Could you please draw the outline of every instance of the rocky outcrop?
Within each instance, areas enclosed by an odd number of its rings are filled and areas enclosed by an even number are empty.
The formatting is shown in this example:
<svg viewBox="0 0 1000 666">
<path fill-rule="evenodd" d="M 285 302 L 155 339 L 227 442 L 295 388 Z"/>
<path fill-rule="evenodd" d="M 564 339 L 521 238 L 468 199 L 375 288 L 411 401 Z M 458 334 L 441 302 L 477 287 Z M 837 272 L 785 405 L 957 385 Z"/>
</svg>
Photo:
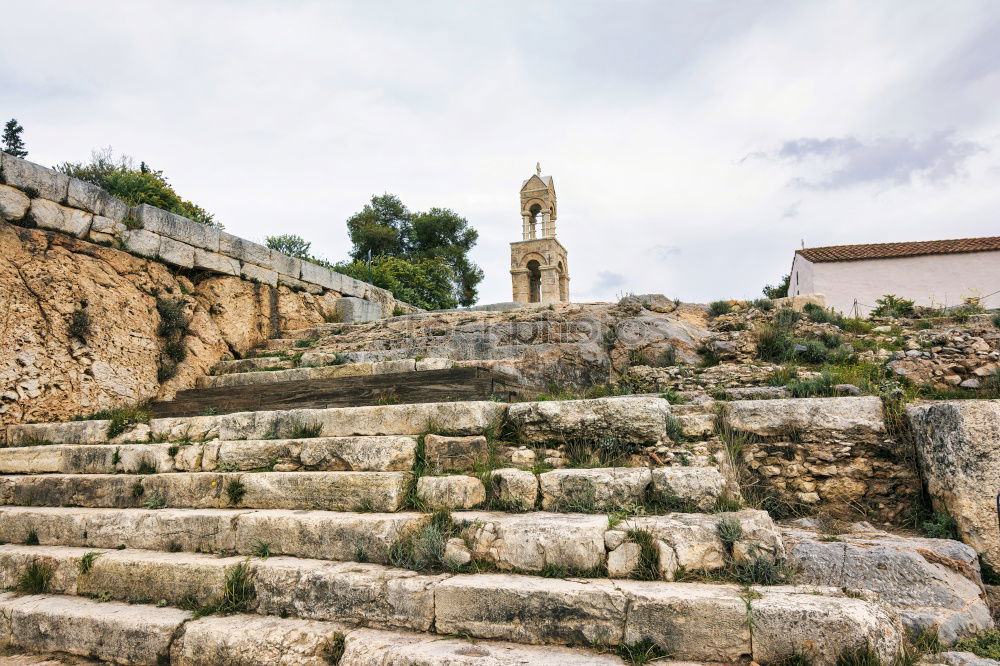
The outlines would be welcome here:
<svg viewBox="0 0 1000 666">
<path fill-rule="evenodd" d="M 978 551 L 991 566 L 1000 570 L 1000 537 L 997 500 L 1000 487 L 1000 400 L 967 400 L 916 404 L 907 409 L 915 437 L 920 467 L 930 495 L 937 509 L 948 513 L 955 519 L 960 537 Z"/>
<path fill-rule="evenodd" d="M 910 633 L 915 636 L 923 632 L 936 633 L 943 644 L 951 644 L 960 638 L 978 633 L 994 626 L 980 577 L 977 554 L 973 549 L 957 541 L 942 539 L 910 538 L 873 530 L 862 533 L 823 535 L 800 529 L 787 529 L 785 533 L 785 544 L 790 564 L 794 567 L 801 583 L 870 590 L 899 611 L 902 621 Z"/>
<path fill-rule="evenodd" d="M 320 323 L 332 309 L 338 295 L 330 291 L 322 297 L 281 287 L 274 288 L 227 276 L 208 277 L 197 282 L 172 272 L 167 266 L 119 251 L 84 242 L 63 234 L 23 228 L 0 222 L 0 340 L 0 424 L 68 420 L 73 416 L 168 397 L 180 389 L 193 387 L 197 378 L 226 356 L 240 356 L 281 329 Z M 157 298 L 183 302 L 184 315 L 189 321 L 188 333 L 180 340 L 186 355 L 175 376 L 161 384 L 158 379 L 167 340 L 157 333 L 161 319 L 157 309 Z M 89 319 L 90 325 L 69 329 L 74 316 Z"/>
</svg>

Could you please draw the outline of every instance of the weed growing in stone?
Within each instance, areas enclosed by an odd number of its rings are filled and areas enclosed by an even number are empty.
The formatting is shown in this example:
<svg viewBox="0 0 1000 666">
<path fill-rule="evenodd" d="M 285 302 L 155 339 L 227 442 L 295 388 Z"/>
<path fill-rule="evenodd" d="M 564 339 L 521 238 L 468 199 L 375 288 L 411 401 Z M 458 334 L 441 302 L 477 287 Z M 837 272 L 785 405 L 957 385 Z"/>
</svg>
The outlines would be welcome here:
<svg viewBox="0 0 1000 666">
<path fill-rule="evenodd" d="M 39 545 L 39 539 L 36 530 L 30 530 L 27 536 L 25 541 L 25 545 Z"/>
<path fill-rule="evenodd" d="M 232 479 L 225 485 L 225 490 L 228 501 L 230 505 L 239 505 L 242 501 L 246 493 L 246 488 L 240 479 Z"/>
<path fill-rule="evenodd" d="M 46 592 L 53 577 L 53 571 L 50 566 L 38 561 L 32 561 L 24 571 L 19 579 L 16 587 L 17 591 L 23 594 L 41 594 Z"/>
<path fill-rule="evenodd" d="M 649 664 L 662 659 L 667 658 L 671 656 L 650 639 L 644 639 L 641 641 L 629 644 L 622 644 L 618 645 L 616 651 L 617 655 L 629 664 L 640 665 Z"/>
<path fill-rule="evenodd" d="M 111 439 L 120 435 L 134 425 L 142 423 L 148 423 L 152 417 L 151 412 L 143 406 L 118 408 L 97 412 L 84 420 L 108 420 L 107 437 Z"/>
<path fill-rule="evenodd" d="M 160 323 L 158 329 L 158 334 L 165 338 L 183 337 L 188 331 L 189 321 L 185 313 L 185 302 L 183 298 L 171 299 L 156 297 L 156 308 L 160 317 Z"/>
<path fill-rule="evenodd" d="M 102 553 L 93 551 L 87 553 L 82 556 L 79 562 L 79 570 L 81 575 L 87 575 L 91 570 L 95 561 Z"/>
<path fill-rule="evenodd" d="M 439 510 L 433 514 L 430 523 L 413 533 L 402 536 L 389 548 L 388 559 L 391 566 L 426 572 L 454 569 L 455 568 L 445 561 L 445 549 L 448 539 L 452 537 L 456 529 L 449 511 Z"/>
<path fill-rule="evenodd" d="M 271 555 L 270 543 L 257 539 L 252 551 L 253 556 L 263 559 L 268 559 Z"/>
<path fill-rule="evenodd" d="M 143 505 L 145 509 L 155 510 L 162 509 L 166 504 L 166 498 L 164 494 L 158 491 L 154 491 L 146 500 Z"/>
<path fill-rule="evenodd" d="M 70 335 L 82 341 L 86 342 L 92 330 L 92 319 L 88 311 L 82 308 L 76 308 L 71 315 L 68 331 Z"/>
<path fill-rule="evenodd" d="M 726 516 L 719 519 L 716 524 L 716 532 L 726 549 L 727 553 L 732 554 L 734 545 L 737 542 L 743 537 L 742 526 L 739 520 L 730 516 Z"/>
<path fill-rule="evenodd" d="M 627 532 L 628 538 L 640 547 L 639 563 L 630 576 L 635 579 L 648 581 L 660 579 L 659 562 L 659 556 L 654 537 L 651 533 L 645 530 L 634 529 Z"/>
<path fill-rule="evenodd" d="M 321 436 L 323 426 L 320 422 L 316 424 L 304 425 L 297 425 L 293 427 L 290 436 L 291 439 L 297 439 L 316 438 Z"/>
<path fill-rule="evenodd" d="M 870 644 L 866 644 L 844 649 L 838 656 L 836 660 L 836 666 L 880 666 L 881 660 L 877 652 L 872 648 Z"/>
</svg>

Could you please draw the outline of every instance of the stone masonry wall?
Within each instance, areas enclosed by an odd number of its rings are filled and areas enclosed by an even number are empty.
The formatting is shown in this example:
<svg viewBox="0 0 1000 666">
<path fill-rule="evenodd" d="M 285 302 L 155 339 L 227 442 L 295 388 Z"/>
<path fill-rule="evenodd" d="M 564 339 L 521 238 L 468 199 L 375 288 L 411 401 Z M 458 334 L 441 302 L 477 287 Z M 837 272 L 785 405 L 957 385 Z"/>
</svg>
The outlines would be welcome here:
<svg viewBox="0 0 1000 666">
<path fill-rule="evenodd" d="M 280 285 L 318 295 L 328 291 L 377 303 L 386 317 L 398 309 L 411 314 L 419 309 L 396 300 L 390 292 L 312 263 L 285 255 L 253 242 L 146 204 L 131 207 L 94 185 L 2 152 L 0 159 L 0 219 L 67 234 L 86 241 L 116 248 L 175 267 L 238 277 L 275 287 Z"/>
</svg>

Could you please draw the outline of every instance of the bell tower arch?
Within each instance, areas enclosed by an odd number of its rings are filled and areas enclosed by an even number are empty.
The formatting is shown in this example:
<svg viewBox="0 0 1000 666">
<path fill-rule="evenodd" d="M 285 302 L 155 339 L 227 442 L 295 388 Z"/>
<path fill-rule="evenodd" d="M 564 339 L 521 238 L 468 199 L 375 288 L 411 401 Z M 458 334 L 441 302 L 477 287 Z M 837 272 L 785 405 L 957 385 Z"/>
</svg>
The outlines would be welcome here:
<svg viewBox="0 0 1000 666">
<path fill-rule="evenodd" d="M 523 181 L 520 192 L 520 205 L 522 221 L 522 240 L 511 243 L 511 271 L 513 287 L 513 301 L 520 303 L 537 303 L 542 305 L 569 301 L 569 282 L 567 251 L 556 238 L 557 200 L 553 177 L 541 175 L 540 165 L 536 165 L 536 174 Z"/>
</svg>

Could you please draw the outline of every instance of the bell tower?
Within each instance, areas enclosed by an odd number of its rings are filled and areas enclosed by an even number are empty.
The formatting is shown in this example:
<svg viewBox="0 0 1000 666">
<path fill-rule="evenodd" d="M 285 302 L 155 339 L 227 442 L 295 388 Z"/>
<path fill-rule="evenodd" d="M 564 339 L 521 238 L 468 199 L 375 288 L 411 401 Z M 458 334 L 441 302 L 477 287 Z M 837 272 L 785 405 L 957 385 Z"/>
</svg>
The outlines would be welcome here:
<svg viewBox="0 0 1000 666">
<path fill-rule="evenodd" d="M 567 251 L 556 238 L 557 200 L 552 176 L 542 176 L 540 164 L 536 164 L 536 173 L 522 183 L 520 194 L 522 225 L 522 240 L 511 243 L 511 271 L 513 287 L 513 301 L 520 303 L 548 304 L 569 302 L 569 279 Z"/>
</svg>

